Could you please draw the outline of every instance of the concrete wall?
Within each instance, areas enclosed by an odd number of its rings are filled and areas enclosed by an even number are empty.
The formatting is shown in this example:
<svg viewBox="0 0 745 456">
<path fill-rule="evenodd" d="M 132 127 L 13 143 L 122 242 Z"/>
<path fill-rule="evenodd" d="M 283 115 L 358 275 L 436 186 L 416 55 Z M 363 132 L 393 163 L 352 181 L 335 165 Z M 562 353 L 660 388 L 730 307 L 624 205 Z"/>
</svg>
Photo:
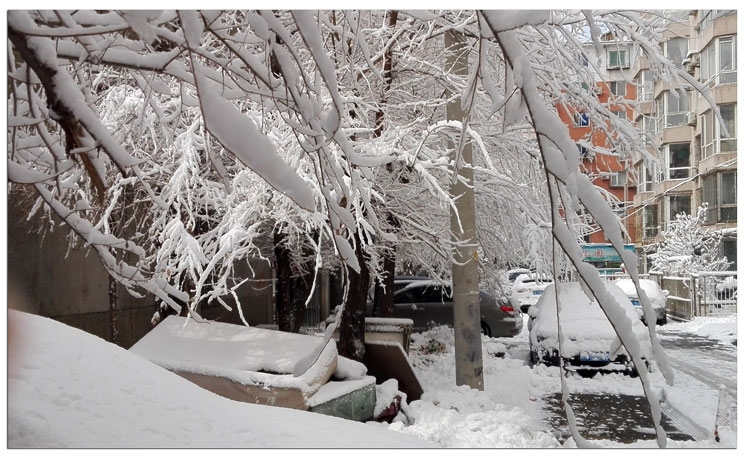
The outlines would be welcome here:
<svg viewBox="0 0 745 456">
<path fill-rule="evenodd" d="M 85 247 L 68 248 L 68 229 L 57 221 L 53 231 L 38 235 L 39 219 L 25 220 L 29 210 L 16 201 L 8 199 L 8 307 L 14 309 L 54 319 L 128 348 L 151 329 L 150 320 L 156 310 L 153 297 L 135 298 L 118 285 L 117 312 L 110 312 L 109 277 L 94 251 Z"/>
<path fill-rule="evenodd" d="M 116 311 L 110 311 L 109 277 L 95 252 L 85 246 L 68 250 L 68 228 L 58 223 L 52 232 L 45 231 L 44 235 L 37 234 L 39 223 L 38 216 L 27 223 L 28 208 L 9 198 L 8 205 L 8 256 L 7 260 L 8 308 L 51 318 L 98 336 L 125 348 L 130 347 L 152 329 L 151 320 L 157 309 L 153 296 L 147 295 L 142 298 L 133 297 L 120 285 L 116 284 Z M 267 324 L 273 322 L 273 304 L 272 269 L 265 261 L 253 265 L 258 280 L 246 283 L 237 290 L 248 324 Z M 232 313 L 217 305 L 204 309 L 204 317 L 234 323 L 241 323 L 234 304 Z M 236 269 L 245 274 L 251 274 L 247 264 Z"/>
</svg>

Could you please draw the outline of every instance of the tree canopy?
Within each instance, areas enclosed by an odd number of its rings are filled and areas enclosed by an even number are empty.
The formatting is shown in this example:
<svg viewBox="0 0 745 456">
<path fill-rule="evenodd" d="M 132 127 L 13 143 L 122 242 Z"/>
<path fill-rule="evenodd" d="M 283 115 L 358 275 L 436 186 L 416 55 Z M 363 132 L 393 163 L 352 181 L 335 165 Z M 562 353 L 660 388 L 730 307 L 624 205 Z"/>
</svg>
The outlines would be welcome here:
<svg viewBox="0 0 745 456">
<path fill-rule="evenodd" d="M 700 87 L 662 55 L 658 39 L 666 21 L 661 13 L 613 11 L 91 11 L 12 10 L 8 14 L 8 174 L 12 189 L 33 188 L 38 207 L 58 216 L 99 255 L 108 272 L 132 293 L 150 292 L 175 309 L 184 307 L 198 320 L 197 303 L 207 300 L 223 301 L 245 278 L 234 276 L 233 265 L 248 258 L 271 258 L 274 234 L 281 233 L 298 272 L 345 266 L 351 272 L 381 274 L 383 261 L 395 249 L 398 270 L 420 270 L 448 280 L 454 251 L 448 215 L 457 197 L 447 190 L 455 177 L 450 145 L 472 144 L 481 278 L 496 287 L 494 271 L 518 261 L 554 273 L 568 265 L 576 269 L 610 316 L 613 306 L 596 271 L 582 261 L 576 213 L 585 210 L 621 254 L 633 279 L 638 279 L 635 256 L 623 250 L 622 227 L 605 198 L 579 170 L 579 151 L 558 114 L 558 106 L 578 106 L 595 117 L 591 127 L 610 137 L 606 154 L 646 154 L 641 133 L 627 120 L 612 115 L 610 106 L 580 87 L 594 84 L 600 71 L 595 61 L 585 67 L 580 60 L 587 45 L 600 49 L 603 34 L 634 44 L 658 75 L 680 86 Z M 469 74 L 465 78 L 454 75 L 443 60 L 443 35 L 452 29 L 464 34 L 468 44 Z M 451 100 L 459 100 L 466 116 L 462 122 L 446 121 L 445 108 Z M 624 346 L 632 344 L 622 326 L 616 327 Z"/>
</svg>

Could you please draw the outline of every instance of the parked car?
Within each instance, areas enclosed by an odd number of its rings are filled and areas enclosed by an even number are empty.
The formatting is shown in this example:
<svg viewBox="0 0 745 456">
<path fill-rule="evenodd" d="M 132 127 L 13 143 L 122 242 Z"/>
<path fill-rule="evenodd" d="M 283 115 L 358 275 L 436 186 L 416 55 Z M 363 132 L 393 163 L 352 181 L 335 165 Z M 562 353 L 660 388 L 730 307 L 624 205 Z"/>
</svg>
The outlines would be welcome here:
<svg viewBox="0 0 745 456">
<path fill-rule="evenodd" d="M 667 323 L 666 303 L 666 299 L 669 293 L 667 290 L 662 290 L 655 280 L 645 279 L 640 279 L 640 286 L 649 299 L 656 316 L 656 325 L 663 325 Z M 612 282 L 622 289 L 633 305 L 640 316 L 643 322 L 647 323 L 632 279 L 620 279 Z"/>
<path fill-rule="evenodd" d="M 393 318 L 407 318 L 413 320 L 413 331 L 423 331 L 434 325 L 446 325 L 453 326 L 453 303 L 451 295 L 451 287 L 426 277 L 408 277 L 396 276 L 394 280 L 394 311 Z M 499 298 L 482 290 L 479 295 L 480 299 L 481 327 L 483 334 L 490 337 L 513 337 L 521 332 L 523 324 L 523 314 L 519 308 L 514 308 L 506 298 Z M 372 300 L 368 300 L 366 317 L 373 317 Z M 335 320 L 335 315 L 331 315 L 326 321 L 331 322 Z"/>
<path fill-rule="evenodd" d="M 556 300 L 556 283 L 547 286 L 538 302 L 528 311 L 529 319 L 528 325 L 529 335 L 530 359 L 532 364 L 559 365 L 560 357 L 564 359 L 564 364 L 572 370 L 593 375 L 599 371 L 623 371 L 635 375 L 637 371 L 624 347 L 618 341 L 618 336 L 599 304 L 585 293 L 578 282 L 558 283 L 560 310 L 559 315 L 563 336 L 560 354 L 559 351 Z M 610 282 L 605 282 L 606 288 L 621 308 L 630 321 L 632 332 L 639 341 L 645 361 L 649 358 L 650 341 L 648 332 L 626 294 L 617 286 Z"/>
<path fill-rule="evenodd" d="M 546 287 L 553 282 L 551 277 L 534 273 L 519 275 L 515 280 L 512 287 L 510 299 L 514 307 L 519 307 L 522 312 L 527 312 L 530 306 L 534 305 L 538 300 Z"/>
<path fill-rule="evenodd" d="M 509 282 L 512 283 L 521 275 L 525 274 L 529 274 L 532 272 L 528 269 L 520 268 L 516 269 L 512 269 L 507 271 L 506 275 Z"/>
</svg>

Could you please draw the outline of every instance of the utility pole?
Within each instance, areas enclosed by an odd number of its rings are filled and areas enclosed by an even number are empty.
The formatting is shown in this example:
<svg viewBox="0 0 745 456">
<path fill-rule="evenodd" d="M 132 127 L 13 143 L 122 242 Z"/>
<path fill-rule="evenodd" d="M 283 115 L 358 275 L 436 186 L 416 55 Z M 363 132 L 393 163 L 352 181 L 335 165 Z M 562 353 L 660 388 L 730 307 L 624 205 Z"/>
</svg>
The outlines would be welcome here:
<svg viewBox="0 0 745 456">
<path fill-rule="evenodd" d="M 452 270 L 456 380 L 456 385 L 466 385 L 484 391 L 479 298 L 479 280 L 475 212 L 475 203 L 473 187 L 472 148 L 470 142 L 461 141 L 451 144 L 451 158 L 454 164 L 456 174 L 464 178 L 467 184 L 456 178 L 451 185 L 450 194 L 455 200 L 455 209 L 451 208 L 450 216 L 452 237 L 455 243 Z M 463 34 L 457 31 L 450 30 L 445 33 L 445 57 L 446 71 L 457 77 L 468 78 L 468 47 Z M 454 97 L 447 105 L 447 120 L 464 122 L 464 114 L 461 103 L 461 97 Z"/>
</svg>

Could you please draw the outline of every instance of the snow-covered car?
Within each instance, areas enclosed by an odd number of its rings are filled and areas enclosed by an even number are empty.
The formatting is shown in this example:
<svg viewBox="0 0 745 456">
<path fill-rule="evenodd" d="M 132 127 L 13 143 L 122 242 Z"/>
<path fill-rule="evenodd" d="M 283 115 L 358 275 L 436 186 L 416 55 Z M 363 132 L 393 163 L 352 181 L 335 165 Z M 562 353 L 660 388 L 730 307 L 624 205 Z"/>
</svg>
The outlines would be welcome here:
<svg viewBox="0 0 745 456">
<path fill-rule="evenodd" d="M 446 325 L 453 326 L 453 305 L 451 287 L 426 277 L 398 276 L 394 278 L 394 311 L 393 318 L 405 318 L 413 320 L 413 331 L 423 331 L 434 325 Z M 520 333 L 523 325 L 523 314 L 520 309 L 512 306 L 506 298 L 498 298 L 494 295 L 480 290 L 480 309 L 482 334 L 491 337 L 511 337 Z M 373 317 L 372 298 L 367 303 L 366 317 Z M 336 317 L 334 313 L 325 320 L 327 324 L 334 321 Z"/>
<path fill-rule="evenodd" d="M 510 283 L 514 283 L 515 280 L 521 275 L 526 274 L 530 274 L 531 272 L 529 269 L 519 268 L 515 269 L 511 269 L 506 272 L 507 281 Z"/>
<path fill-rule="evenodd" d="M 650 301 L 656 316 L 656 325 L 663 325 L 667 323 L 666 303 L 666 299 L 669 293 L 667 290 L 663 290 L 654 280 L 646 279 L 640 279 L 640 286 Z M 636 288 L 632 279 L 620 279 L 612 282 L 623 290 L 640 316 L 643 322 L 646 322 Z"/>
<path fill-rule="evenodd" d="M 546 287 L 554 281 L 549 276 L 532 273 L 519 275 L 515 280 L 512 287 L 510 298 L 511 303 L 515 307 L 519 307 L 522 312 L 527 312 L 529 308 L 537 302 Z"/>
<path fill-rule="evenodd" d="M 560 357 L 564 359 L 564 365 L 569 369 L 593 374 L 599 371 L 622 371 L 632 374 L 637 373 L 630 356 L 621 344 L 615 331 L 599 304 L 585 293 L 578 282 L 550 284 L 544 291 L 537 304 L 530 308 L 528 325 L 529 333 L 530 359 L 532 364 L 559 365 Z M 645 361 L 649 359 L 650 340 L 648 331 L 626 295 L 619 287 L 610 282 L 605 282 L 606 289 L 621 308 L 624 316 L 630 321 L 631 336 L 637 338 Z M 557 322 L 556 293 L 557 286 L 560 309 L 559 320 L 563 335 L 560 353 Z"/>
</svg>

